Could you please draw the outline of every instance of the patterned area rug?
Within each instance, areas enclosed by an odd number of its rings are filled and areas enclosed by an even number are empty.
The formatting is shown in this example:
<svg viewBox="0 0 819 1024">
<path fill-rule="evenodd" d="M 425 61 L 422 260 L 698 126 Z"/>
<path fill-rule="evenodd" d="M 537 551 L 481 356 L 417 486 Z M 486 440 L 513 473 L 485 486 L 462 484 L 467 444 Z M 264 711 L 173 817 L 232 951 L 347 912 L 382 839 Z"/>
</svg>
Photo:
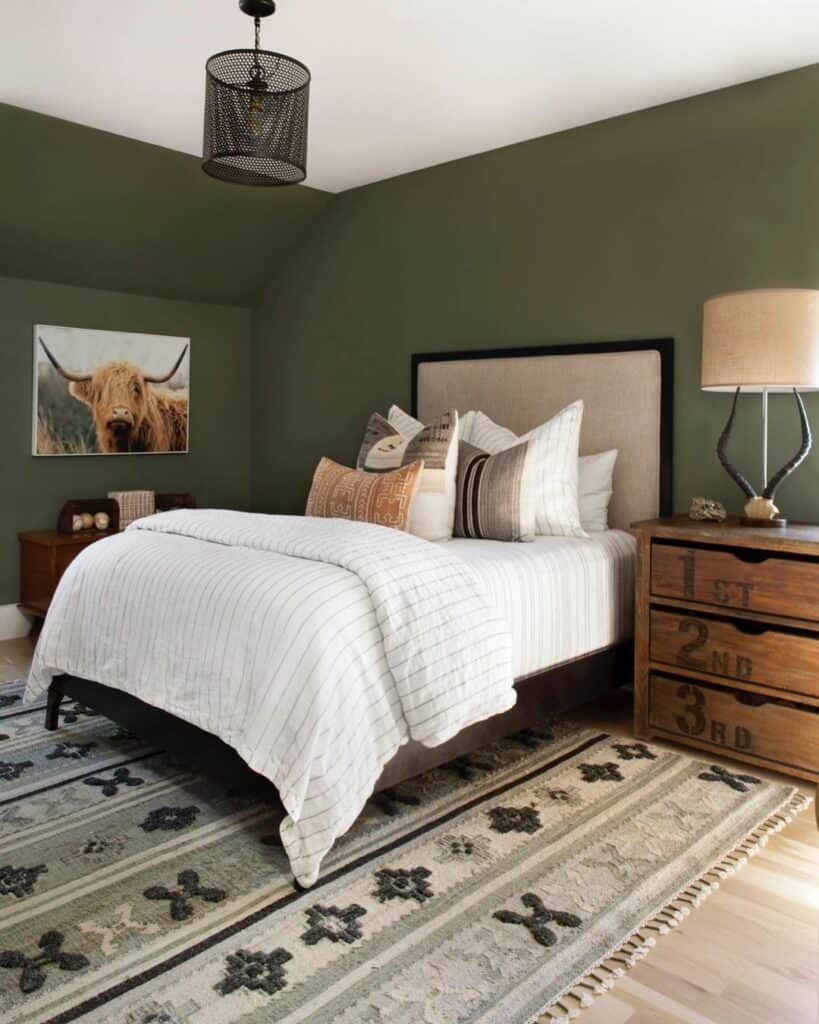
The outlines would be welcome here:
<svg viewBox="0 0 819 1024">
<path fill-rule="evenodd" d="M 204 778 L 85 708 L 65 701 L 58 733 L 44 732 L 42 709 L 22 706 L 20 684 L 0 686 L 0 1022 L 66 1024 L 75 1020 L 113 1024 L 260 1024 L 271 1021 L 353 1024 L 525 1024 L 544 1014 L 561 1021 L 586 1004 L 692 908 L 807 802 L 793 790 L 683 756 L 560 723 L 516 735 L 372 799 L 354 828 L 335 846 L 317 886 L 305 893 L 294 891 L 271 805 Z"/>
</svg>

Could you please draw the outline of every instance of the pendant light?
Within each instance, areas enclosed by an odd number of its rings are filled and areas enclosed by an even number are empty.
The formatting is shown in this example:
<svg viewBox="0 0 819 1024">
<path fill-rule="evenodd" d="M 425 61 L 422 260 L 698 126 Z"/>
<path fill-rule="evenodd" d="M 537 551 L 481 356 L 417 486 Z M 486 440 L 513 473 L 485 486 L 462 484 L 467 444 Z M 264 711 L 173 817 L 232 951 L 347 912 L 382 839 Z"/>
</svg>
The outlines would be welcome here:
<svg viewBox="0 0 819 1024">
<path fill-rule="evenodd" d="M 294 58 L 260 48 L 260 20 L 276 12 L 275 0 L 239 0 L 240 9 L 255 20 L 255 49 L 232 49 L 215 54 L 207 61 L 203 156 L 202 169 L 213 177 L 242 185 L 271 186 L 298 184 L 306 177 L 306 160 L 310 71 L 304 64 Z"/>
</svg>

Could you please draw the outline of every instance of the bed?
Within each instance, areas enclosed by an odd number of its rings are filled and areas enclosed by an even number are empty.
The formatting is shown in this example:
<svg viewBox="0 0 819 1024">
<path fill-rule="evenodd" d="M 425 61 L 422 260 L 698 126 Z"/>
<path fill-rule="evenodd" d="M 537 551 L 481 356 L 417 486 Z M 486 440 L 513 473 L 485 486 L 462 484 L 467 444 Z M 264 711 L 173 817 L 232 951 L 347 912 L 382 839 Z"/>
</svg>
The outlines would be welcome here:
<svg viewBox="0 0 819 1024">
<path fill-rule="evenodd" d="M 671 341 L 662 340 L 412 357 L 413 411 L 425 420 L 449 408 L 479 408 L 519 433 L 544 420 L 575 397 L 586 403 L 580 452 L 619 448 L 610 518 L 613 529 L 588 540 L 545 538 L 523 545 L 457 540 L 439 545 L 369 524 L 205 510 L 162 514 L 92 548 L 70 568 L 55 597 L 34 658 L 27 696 L 49 692 L 47 728 L 57 727 L 59 701 L 69 695 L 170 749 L 202 750 L 211 765 L 227 751 L 274 784 L 287 812 L 280 832 L 298 883 L 311 885 L 333 840 L 347 830 L 369 794 L 533 722 L 534 716 L 563 711 L 629 678 L 633 542 L 624 527 L 667 510 L 670 498 Z"/>
</svg>

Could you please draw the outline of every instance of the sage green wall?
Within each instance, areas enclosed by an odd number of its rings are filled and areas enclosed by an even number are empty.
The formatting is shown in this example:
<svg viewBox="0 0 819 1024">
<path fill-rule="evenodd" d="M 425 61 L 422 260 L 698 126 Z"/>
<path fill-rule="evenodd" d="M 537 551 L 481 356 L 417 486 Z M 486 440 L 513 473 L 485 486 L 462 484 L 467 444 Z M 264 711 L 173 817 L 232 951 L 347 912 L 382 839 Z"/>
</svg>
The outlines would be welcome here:
<svg viewBox="0 0 819 1024">
<path fill-rule="evenodd" d="M 216 182 L 203 174 L 197 158 L 0 103 L 0 276 L 0 339 L 0 605 L 19 599 L 16 530 L 53 526 L 58 509 L 67 498 L 93 496 L 117 487 L 192 491 L 200 503 L 246 508 L 250 502 L 250 303 L 332 197 L 311 188 L 247 189 Z M 191 336 L 191 454 L 111 458 L 36 458 L 31 457 L 32 325 L 37 322 Z"/>
<path fill-rule="evenodd" d="M 320 215 L 331 195 L 311 188 L 241 188 L 205 176 L 196 157 L 0 103 L 0 274 L 175 298 L 248 305 L 270 280 L 274 268 L 287 258 L 311 221 Z"/>
<path fill-rule="evenodd" d="M 250 412 L 249 408 L 251 317 L 249 309 L 146 297 L 0 276 L 0 427 L 4 436 L 0 452 L 0 605 L 19 600 L 17 530 L 55 527 L 58 510 L 67 498 L 103 495 L 110 489 L 138 488 L 191 491 L 201 504 L 245 508 L 250 505 Z M 191 336 L 191 454 L 108 457 L 31 457 L 33 325 L 37 323 Z"/>
<path fill-rule="evenodd" d="M 346 462 L 354 458 L 368 414 L 393 402 L 409 403 L 409 361 L 411 352 L 615 338 L 676 337 L 674 506 L 681 511 L 692 494 L 706 493 L 739 508 L 741 495 L 717 464 L 713 446 L 729 407 L 729 396 L 702 394 L 699 389 L 701 302 L 714 292 L 763 286 L 819 287 L 819 65 L 599 123 L 368 186 L 337 197 L 311 232 L 289 274 L 278 278 L 254 313 L 254 500 L 260 510 L 301 510 L 315 463 L 322 453 Z M 819 520 L 819 451 L 779 490 L 780 506 L 796 517 Z M 759 473 L 758 397 L 743 402 L 734 452 L 754 480 Z M 772 461 L 783 460 L 798 446 L 798 426 L 791 399 L 774 397 L 772 404 Z M 819 396 L 810 396 L 808 409 L 819 431 Z"/>
</svg>

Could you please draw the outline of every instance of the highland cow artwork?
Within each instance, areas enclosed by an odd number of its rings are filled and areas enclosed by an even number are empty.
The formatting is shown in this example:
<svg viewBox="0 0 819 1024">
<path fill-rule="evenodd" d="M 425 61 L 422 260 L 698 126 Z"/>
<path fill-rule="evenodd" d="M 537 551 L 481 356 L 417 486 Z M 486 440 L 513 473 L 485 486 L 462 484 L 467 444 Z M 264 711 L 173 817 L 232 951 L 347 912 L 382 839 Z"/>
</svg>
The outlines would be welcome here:
<svg viewBox="0 0 819 1024">
<path fill-rule="evenodd" d="M 188 451 L 190 338 L 40 325 L 34 325 L 34 376 L 33 455 L 86 455 L 184 453 Z"/>
</svg>

